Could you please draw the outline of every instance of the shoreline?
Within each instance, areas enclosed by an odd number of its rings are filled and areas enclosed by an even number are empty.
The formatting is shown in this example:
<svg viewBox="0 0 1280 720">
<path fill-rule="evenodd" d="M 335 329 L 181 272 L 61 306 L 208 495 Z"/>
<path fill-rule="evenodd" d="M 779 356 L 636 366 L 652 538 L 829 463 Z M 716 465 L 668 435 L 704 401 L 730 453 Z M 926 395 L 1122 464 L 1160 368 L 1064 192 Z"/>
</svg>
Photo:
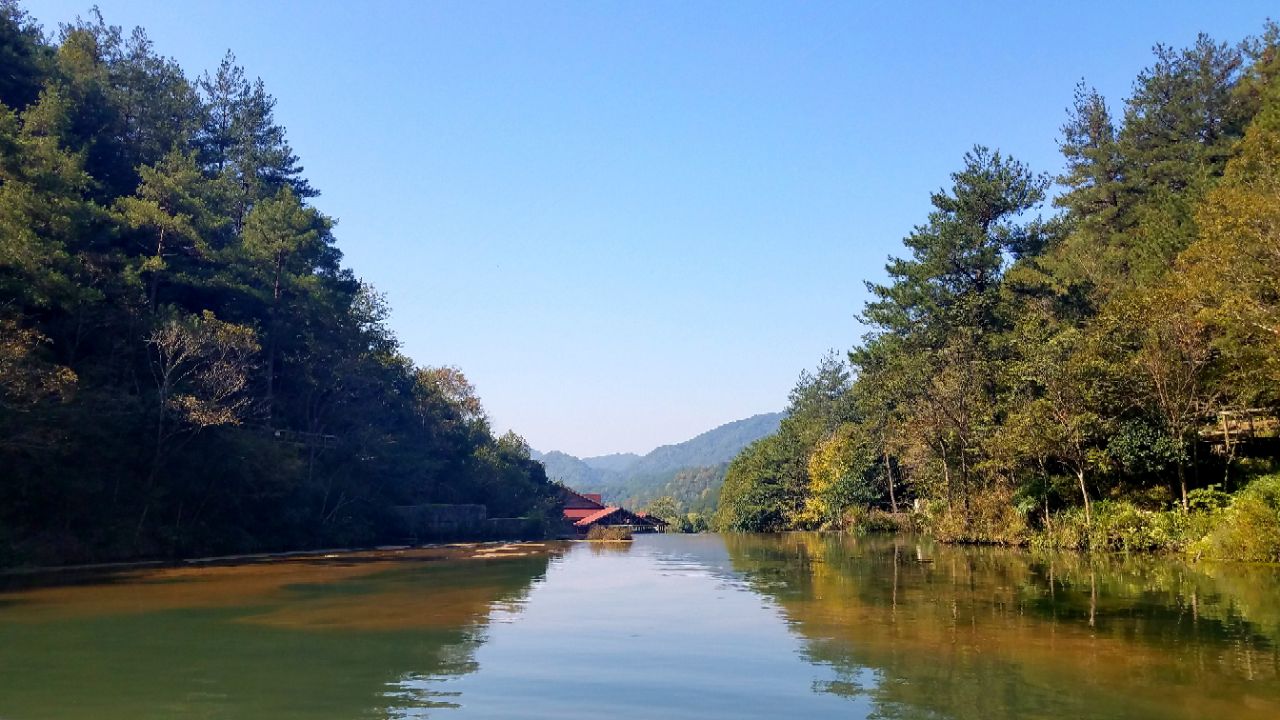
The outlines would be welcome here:
<svg viewBox="0 0 1280 720">
<path fill-rule="evenodd" d="M 157 559 L 79 564 L 0 568 L 0 579 L 27 576 L 85 573 L 89 574 L 136 570 L 240 566 L 284 562 L 302 562 L 335 560 L 377 562 L 489 559 L 527 555 L 529 549 L 544 549 L 559 541 L 529 540 L 525 541 L 478 541 L 435 543 L 416 545 L 383 545 L 368 547 L 315 549 L 224 555 L 168 560 Z"/>
</svg>

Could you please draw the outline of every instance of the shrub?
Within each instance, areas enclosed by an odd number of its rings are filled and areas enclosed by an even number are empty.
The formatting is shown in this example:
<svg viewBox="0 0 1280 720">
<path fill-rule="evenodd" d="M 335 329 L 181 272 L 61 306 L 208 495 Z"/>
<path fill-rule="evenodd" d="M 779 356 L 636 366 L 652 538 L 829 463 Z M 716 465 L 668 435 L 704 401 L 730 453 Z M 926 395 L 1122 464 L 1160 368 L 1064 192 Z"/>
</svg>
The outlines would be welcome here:
<svg viewBox="0 0 1280 720">
<path fill-rule="evenodd" d="M 633 539 L 632 531 L 625 527 L 603 526 L 596 525 L 589 528 L 586 539 L 590 541 L 628 541 Z"/>
<path fill-rule="evenodd" d="M 1215 513 L 1208 511 L 1185 513 L 1179 509 L 1159 511 L 1144 510 L 1130 502 L 1105 500 L 1095 503 L 1092 508 L 1092 523 L 1087 522 L 1082 508 L 1074 508 L 1056 514 L 1044 530 L 1032 538 L 1032 545 L 1039 548 L 1054 549 L 1068 549 L 1101 552 L 1180 551 L 1188 548 L 1207 532 L 1215 520 Z"/>
<path fill-rule="evenodd" d="M 1237 493 L 1229 506 L 1218 514 L 1218 520 L 1207 534 L 1190 549 L 1196 557 L 1269 562 L 1280 562 L 1280 474 L 1259 478 Z"/>
<path fill-rule="evenodd" d="M 1213 484 L 1205 488 L 1192 489 L 1188 494 L 1188 504 L 1191 509 L 1211 512 L 1223 509 L 1229 505 L 1232 499 L 1230 494 L 1221 490 L 1221 485 Z"/>
<path fill-rule="evenodd" d="M 1042 530 L 1031 537 L 1030 544 L 1033 548 L 1063 550 L 1087 550 L 1089 545 L 1088 526 L 1085 521 L 1083 510 L 1078 507 L 1053 514 Z"/>
<path fill-rule="evenodd" d="M 864 521 L 864 526 L 867 532 L 910 532 L 914 529 L 909 515 L 901 513 L 897 515 L 877 509 L 872 509 L 867 515 Z"/>
<path fill-rule="evenodd" d="M 897 515 L 878 509 L 855 505 L 845 509 L 842 526 L 849 531 L 858 533 L 877 532 L 910 532 L 914 529 L 910 518 L 904 514 Z"/>
<path fill-rule="evenodd" d="M 940 502 L 931 503 L 919 519 L 923 528 L 942 542 L 976 543 L 1007 545 L 1021 545 L 1027 543 L 1029 532 L 1026 517 L 1015 508 L 1012 491 L 999 487 L 994 487 L 973 494 L 969 499 L 966 508 L 957 501 L 950 510 Z"/>
</svg>

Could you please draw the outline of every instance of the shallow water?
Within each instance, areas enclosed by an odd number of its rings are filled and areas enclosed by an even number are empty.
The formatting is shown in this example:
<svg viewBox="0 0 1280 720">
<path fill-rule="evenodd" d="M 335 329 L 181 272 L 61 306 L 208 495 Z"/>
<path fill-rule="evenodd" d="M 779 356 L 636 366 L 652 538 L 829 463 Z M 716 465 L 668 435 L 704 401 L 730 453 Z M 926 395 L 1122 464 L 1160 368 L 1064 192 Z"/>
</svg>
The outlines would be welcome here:
<svg viewBox="0 0 1280 720">
<path fill-rule="evenodd" d="M 422 560 L 375 556 L 228 567 L 124 572 L 73 585 L 0 590 L 0 718 L 595 718 L 620 714 L 670 718 L 1279 718 L 1280 707 L 1280 568 L 1254 565 L 1193 565 L 1153 558 L 1098 558 L 941 546 L 904 537 L 846 538 L 791 534 L 770 536 L 644 536 L 631 545 L 550 545 L 473 560 Z"/>
</svg>

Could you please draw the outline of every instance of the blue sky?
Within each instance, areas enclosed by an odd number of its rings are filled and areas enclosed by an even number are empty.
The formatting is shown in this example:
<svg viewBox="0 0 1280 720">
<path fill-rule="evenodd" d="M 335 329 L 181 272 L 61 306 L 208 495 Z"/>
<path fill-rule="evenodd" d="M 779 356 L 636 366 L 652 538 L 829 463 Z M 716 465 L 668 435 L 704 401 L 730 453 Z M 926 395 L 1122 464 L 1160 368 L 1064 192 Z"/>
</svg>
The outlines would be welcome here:
<svg viewBox="0 0 1280 720">
<path fill-rule="evenodd" d="M 320 196 L 317 207 L 340 220 L 336 231 L 348 265 L 389 297 L 396 334 L 419 365 L 458 365 L 476 385 L 497 430 L 515 429 L 536 448 L 584 455 L 649 450 L 748 415 L 781 409 L 798 373 L 831 348 L 848 349 L 863 333 L 855 318 L 866 298 L 862 280 L 883 278 L 883 266 L 974 142 L 995 146 L 1045 172 L 1060 169 L 1056 141 L 1075 83 L 1084 77 L 1118 106 L 1157 42 L 1184 47 L 1201 31 L 1230 42 L 1260 31 L 1269 9 L 1264 2 L 951 3 L 557 2 L 156 2 L 97 0 L 109 24 L 145 27 L 160 53 L 176 58 L 191 76 L 215 67 L 227 49 L 278 98 L 277 113 Z M 40 0 L 26 5 L 47 30 L 89 9 L 89 1 Z"/>
</svg>

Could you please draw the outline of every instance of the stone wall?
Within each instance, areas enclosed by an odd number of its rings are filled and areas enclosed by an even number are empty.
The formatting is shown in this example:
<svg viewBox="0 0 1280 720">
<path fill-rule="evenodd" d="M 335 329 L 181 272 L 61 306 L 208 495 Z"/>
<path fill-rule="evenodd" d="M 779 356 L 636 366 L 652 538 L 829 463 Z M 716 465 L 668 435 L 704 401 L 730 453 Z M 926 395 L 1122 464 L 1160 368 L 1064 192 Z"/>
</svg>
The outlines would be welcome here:
<svg viewBox="0 0 1280 720">
<path fill-rule="evenodd" d="M 487 517 L 487 508 L 482 504 L 424 504 L 409 506 L 400 506 L 394 508 L 402 523 L 401 531 L 408 537 L 420 540 L 437 539 L 449 539 L 471 537 L 484 533 Z"/>
<path fill-rule="evenodd" d="M 538 524 L 529 518 L 488 518 L 486 506 L 478 504 L 424 504 L 419 505 L 395 507 L 395 512 L 401 524 L 397 531 L 407 540 L 419 542 L 449 540 L 528 539 L 539 535 Z"/>
</svg>

